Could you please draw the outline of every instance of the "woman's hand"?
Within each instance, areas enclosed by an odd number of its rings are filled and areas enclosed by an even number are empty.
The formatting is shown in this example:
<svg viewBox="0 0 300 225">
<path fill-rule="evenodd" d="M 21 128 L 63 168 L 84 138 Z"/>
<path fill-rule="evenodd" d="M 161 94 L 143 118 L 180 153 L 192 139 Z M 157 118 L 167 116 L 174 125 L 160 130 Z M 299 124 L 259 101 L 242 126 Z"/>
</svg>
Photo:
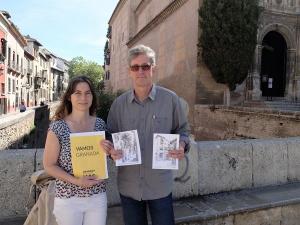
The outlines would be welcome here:
<svg viewBox="0 0 300 225">
<path fill-rule="evenodd" d="M 102 182 L 104 180 L 99 179 L 98 180 L 96 176 L 82 176 L 84 177 L 76 178 L 74 184 L 81 187 L 88 188 L 98 184 Z"/>
<path fill-rule="evenodd" d="M 108 140 L 101 140 L 100 144 L 102 147 L 102 148 L 107 155 L 108 155 L 112 154 L 110 153 L 111 149 L 115 148 L 114 147 L 112 143 Z"/>
</svg>

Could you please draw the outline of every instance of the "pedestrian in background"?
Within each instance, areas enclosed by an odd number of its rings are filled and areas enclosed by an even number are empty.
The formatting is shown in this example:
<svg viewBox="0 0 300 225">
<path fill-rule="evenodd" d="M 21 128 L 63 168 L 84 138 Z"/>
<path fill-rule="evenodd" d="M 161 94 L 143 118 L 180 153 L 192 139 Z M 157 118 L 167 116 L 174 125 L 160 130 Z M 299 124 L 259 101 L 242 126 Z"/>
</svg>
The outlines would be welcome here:
<svg viewBox="0 0 300 225">
<path fill-rule="evenodd" d="M 26 108 L 24 100 L 22 100 L 19 106 L 20 113 L 21 112 L 25 112 L 26 110 Z"/>
<path fill-rule="evenodd" d="M 274 78 L 270 77 L 268 79 L 268 93 L 267 100 L 271 99 L 270 100 L 272 101 L 272 97 L 273 91 L 272 93 L 273 83 L 273 79 Z"/>
</svg>

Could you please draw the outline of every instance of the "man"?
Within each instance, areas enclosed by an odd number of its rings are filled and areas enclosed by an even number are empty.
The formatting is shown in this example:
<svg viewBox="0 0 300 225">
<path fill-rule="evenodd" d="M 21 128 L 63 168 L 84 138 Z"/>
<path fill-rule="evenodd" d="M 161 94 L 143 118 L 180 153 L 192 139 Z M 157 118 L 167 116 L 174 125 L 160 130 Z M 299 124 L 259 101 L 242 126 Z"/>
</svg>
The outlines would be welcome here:
<svg viewBox="0 0 300 225">
<path fill-rule="evenodd" d="M 133 89 L 125 93 L 117 98 L 112 105 L 109 113 L 107 122 L 108 130 L 112 133 L 133 130 L 137 130 L 140 144 L 142 163 L 141 165 L 122 166 L 118 168 L 118 183 L 125 225 L 148 225 L 146 209 L 148 205 L 153 225 L 174 225 L 174 217 L 172 201 L 172 183 L 173 179 L 171 170 L 166 170 L 152 169 L 153 137 L 153 133 L 165 133 L 180 134 L 180 148 L 168 152 L 170 157 L 180 159 L 184 159 L 184 154 L 188 149 L 189 144 L 187 119 L 181 106 L 179 97 L 173 92 L 167 89 L 158 86 L 153 83 L 153 72 L 155 68 L 155 52 L 150 48 L 143 45 L 139 45 L 129 50 L 128 56 L 129 74 L 133 83 Z M 112 148 L 110 152 L 111 156 L 114 160 L 122 158 L 122 153 Z"/>
</svg>

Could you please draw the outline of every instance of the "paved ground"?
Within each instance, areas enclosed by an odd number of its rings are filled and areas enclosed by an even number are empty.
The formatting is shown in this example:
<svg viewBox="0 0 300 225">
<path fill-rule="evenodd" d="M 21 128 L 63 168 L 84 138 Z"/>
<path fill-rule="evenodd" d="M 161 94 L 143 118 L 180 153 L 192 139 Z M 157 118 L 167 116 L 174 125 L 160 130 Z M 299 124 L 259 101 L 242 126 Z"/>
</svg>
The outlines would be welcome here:
<svg viewBox="0 0 300 225">
<path fill-rule="evenodd" d="M 284 206 L 286 205 L 300 203 L 300 183 L 294 183 L 292 184 L 287 184 L 279 186 L 257 188 L 253 189 L 215 194 L 191 198 L 183 199 L 174 202 L 174 206 L 176 221 L 178 223 L 196 221 L 200 221 L 242 212 L 248 212 L 273 207 Z M 118 207 L 110 207 L 108 211 L 108 218 L 107 225 L 122 225 L 121 207 L 117 206 Z M 17 218 L 13 220 L 0 221 L 0 225 L 22 225 L 24 221 L 24 218 Z"/>
</svg>

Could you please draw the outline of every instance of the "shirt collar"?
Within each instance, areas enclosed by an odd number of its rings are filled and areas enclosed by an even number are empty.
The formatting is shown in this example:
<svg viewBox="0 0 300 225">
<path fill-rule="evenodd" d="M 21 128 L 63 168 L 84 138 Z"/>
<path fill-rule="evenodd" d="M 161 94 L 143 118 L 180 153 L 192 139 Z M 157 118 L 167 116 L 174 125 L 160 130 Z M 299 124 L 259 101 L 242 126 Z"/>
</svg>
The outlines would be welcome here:
<svg viewBox="0 0 300 225">
<path fill-rule="evenodd" d="M 153 101 L 155 100 L 156 92 L 157 92 L 156 90 L 157 88 L 155 84 L 154 85 L 153 83 L 152 88 L 148 96 L 148 98 L 149 98 Z M 135 99 L 137 102 L 137 100 L 134 93 L 134 89 L 131 89 L 130 93 L 129 94 L 129 98 L 128 96 L 129 103 L 132 103 Z"/>
</svg>

